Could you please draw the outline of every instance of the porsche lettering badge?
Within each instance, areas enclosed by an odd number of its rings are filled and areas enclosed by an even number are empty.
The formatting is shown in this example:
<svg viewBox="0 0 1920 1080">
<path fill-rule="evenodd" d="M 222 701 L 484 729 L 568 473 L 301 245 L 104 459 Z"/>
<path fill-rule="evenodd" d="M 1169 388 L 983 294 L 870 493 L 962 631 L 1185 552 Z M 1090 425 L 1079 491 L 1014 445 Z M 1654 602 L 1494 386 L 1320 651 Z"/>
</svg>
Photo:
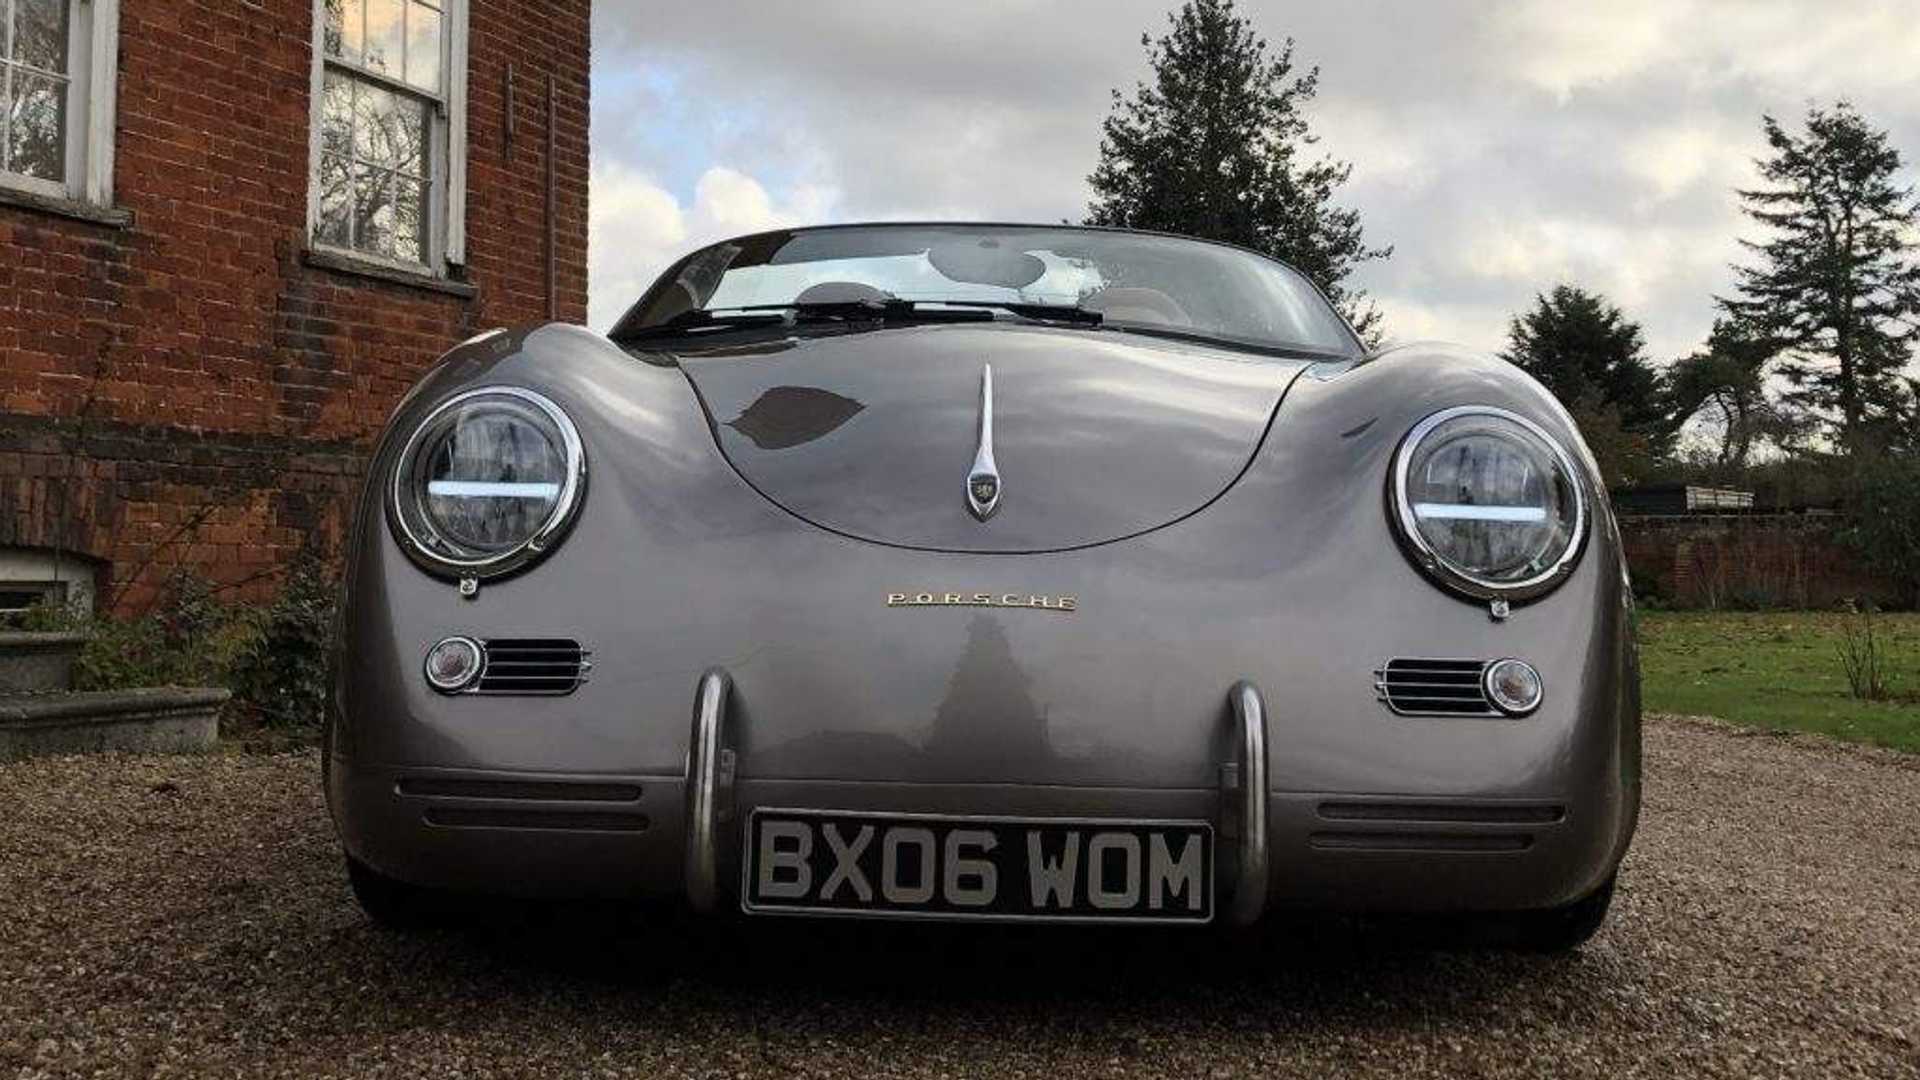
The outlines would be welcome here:
<svg viewBox="0 0 1920 1080">
<path fill-rule="evenodd" d="M 1074 612 L 1077 608 L 1077 598 L 1070 595 L 1043 595 L 976 592 L 971 593 L 889 592 L 886 599 L 886 607 L 919 607 L 948 606 L 1016 608 L 1060 612 Z"/>
</svg>

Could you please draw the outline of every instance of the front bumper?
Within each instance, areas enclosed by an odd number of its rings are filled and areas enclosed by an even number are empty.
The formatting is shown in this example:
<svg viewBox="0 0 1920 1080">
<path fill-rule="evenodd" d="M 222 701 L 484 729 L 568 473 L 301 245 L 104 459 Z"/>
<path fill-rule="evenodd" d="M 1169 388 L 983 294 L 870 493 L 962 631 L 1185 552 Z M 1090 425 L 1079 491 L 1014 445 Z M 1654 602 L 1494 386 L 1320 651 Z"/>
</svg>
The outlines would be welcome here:
<svg viewBox="0 0 1920 1080">
<path fill-rule="evenodd" d="M 1237 750 L 1221 767 L 1218 786 L 1183 788 L 754 778 L 735 752 L 724 676 L 711 672 L 697 688 L 687 767 L 682 775 L 626 775 L 361 765 L 336 757 L 329 764 L 329 797 L 348 853 L 389 876 L 424 886 L 517 896 L 681 899 L 702 911 L 736 907 L 744 821 L 758 807 L 801 807 L 879 813 L 1210 821 L 1219 836 L 1214 908 L 1222 922 L 1247 923 L 1276 908 L 1364 911 L 1488 911 L 1551 908 L 1591 892 L 1612 872 L 1630 835 L 1637 791 L 1597 792 L 1585 799 L 1276 790 L 1266 780 L 1271 762 L 1289 753 L 1284 724 L 1269 716 L 1257 690 L 1243 683 L 1226 694 L 1221 717 Z"/>
</svg>

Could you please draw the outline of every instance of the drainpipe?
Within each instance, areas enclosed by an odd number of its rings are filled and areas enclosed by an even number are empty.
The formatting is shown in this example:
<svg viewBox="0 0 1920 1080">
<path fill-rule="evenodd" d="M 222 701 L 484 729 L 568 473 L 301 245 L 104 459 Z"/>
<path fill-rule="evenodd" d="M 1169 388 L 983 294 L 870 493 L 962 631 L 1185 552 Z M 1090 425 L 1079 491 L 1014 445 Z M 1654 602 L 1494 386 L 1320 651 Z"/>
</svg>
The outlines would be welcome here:
<svg viewBox="0 0 1920 1080">
<path fill-rule="evenodd" d="M 547 78 L 546 171 L 546 293 L 548 321 L 557 321 L 559 317 L 557 286 L 557 168 L 556 161 L 557 139 L 557 79 L 550 71 Z"/>
</svg>

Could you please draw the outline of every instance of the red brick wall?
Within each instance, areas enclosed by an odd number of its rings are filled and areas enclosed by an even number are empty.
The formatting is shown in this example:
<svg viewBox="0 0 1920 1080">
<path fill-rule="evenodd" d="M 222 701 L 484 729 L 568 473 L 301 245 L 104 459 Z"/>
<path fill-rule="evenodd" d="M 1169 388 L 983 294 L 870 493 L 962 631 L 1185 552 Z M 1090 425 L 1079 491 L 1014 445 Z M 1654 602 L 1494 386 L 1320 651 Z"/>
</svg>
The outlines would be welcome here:
<svg viewBox="0 0 1920 1080">
<path fill-rule="evenodd" d="M 1842 546 L 1835 534 L 1840 522 L 1832 516 L 1798 515 L 1705 515 L 1621 517 L 1620 529 L 1636 594 L 1675 606 L 1689 608 L 1793 607 L 1826 609 L 1849 599 L 1895 606 L 1904 600 L 1898 584 L 1858 569 L 1859 558 Z"/>
<path fill-rule="evenodd" d="M 125 229 L 0 204 L 0 545 L 60 548 L 103 560 L 108 592 L 136 611 L 171 572 L 190 569 L 247 596 L 272 591 L 275 571 L 301 552 L 334 555 L 367 446 L 400 394 L 439 352 L 482 329 L 546 319 L 546 75 L 557 78 L 557 315 L 585 320 L 590 0 L 471 0 L 467 297 L 311 266 L 304 262 L 314 0 L 122 0 L 114 201 L 134 216 Z M 504 145 L 507 65 L 515 68 L 516 139 Z"/>
</svg>

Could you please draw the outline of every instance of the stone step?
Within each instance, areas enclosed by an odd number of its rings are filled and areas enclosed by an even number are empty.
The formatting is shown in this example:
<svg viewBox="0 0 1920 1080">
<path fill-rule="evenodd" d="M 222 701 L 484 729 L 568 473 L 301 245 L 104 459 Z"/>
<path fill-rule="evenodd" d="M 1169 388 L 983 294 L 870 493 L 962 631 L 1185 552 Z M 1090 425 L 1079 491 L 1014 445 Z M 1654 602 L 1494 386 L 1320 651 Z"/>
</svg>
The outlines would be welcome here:
<svg viewBox="0 0 1920 1080">
<path fill-rule="evenodd" d="M 147 688 L 131 690 L 0 695 L 0 761 L 46 756 L 114 750 L 147 753 L 178 753 L 212 750 L 218 738 L 218 711 L 231 697 L 229 690 L 214 688 Z"/>
<path fill-rule="evenodd" d="M 0 631 L 0 694 L 68 690 L 72 688 L 74 663 L 89 637 L 80 633 Z"/>
</svg>

